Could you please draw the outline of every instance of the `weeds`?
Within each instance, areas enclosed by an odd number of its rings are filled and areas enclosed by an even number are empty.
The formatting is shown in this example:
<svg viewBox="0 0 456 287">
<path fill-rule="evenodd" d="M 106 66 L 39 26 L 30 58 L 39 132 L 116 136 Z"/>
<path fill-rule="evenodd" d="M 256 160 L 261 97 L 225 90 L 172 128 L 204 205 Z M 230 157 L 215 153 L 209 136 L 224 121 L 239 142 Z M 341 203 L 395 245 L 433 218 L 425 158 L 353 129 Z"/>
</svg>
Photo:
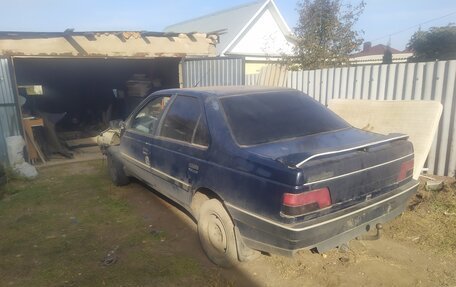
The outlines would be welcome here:
<svg viewBox="0 0 456 287">
<path fill-rule="evenodd" d="M 415 197 L 411 201 L 409 207 L 409 211 L 405 212 L 401 217 L 389 224 L 389 228 L 394 232 L 390 233 L 396 238 L 401 239 L 406 241 L 410 238 L 419 238 L 414 242 L 426 249 L 430 248 L 444 254 L 456 254 L 456 229 L 452 227 L 456 226 L 456 189 L 453 182 L 446 182 L 444 190 L 440 191 L 427 191 L 421 188 Z"/>
<path fill-rule="evenodd" d="M 114 286 L 172 285 L 181 284 L 197 286 L 203 285 L 210 276 L 203 271 L 202 266 L 193 258 L 180 255 L 173 250 L 168 250 L 165 232 L 151 234 L 142 218 L 138 216 L 124 199 L 109 188 L 111 184 L 99 162 L 81 164 L 44 169 L 34 181 L 28 181 L 20 178 L 8 171 L 10 180 L 0 193 L 0 259 L 0 277 L 5 285 L 24 286 Z M 101 263 L 115 246 L 115 259 L 107 265 Z M 167 256 L 162 256 L 165 248 Z"/>
</svg>

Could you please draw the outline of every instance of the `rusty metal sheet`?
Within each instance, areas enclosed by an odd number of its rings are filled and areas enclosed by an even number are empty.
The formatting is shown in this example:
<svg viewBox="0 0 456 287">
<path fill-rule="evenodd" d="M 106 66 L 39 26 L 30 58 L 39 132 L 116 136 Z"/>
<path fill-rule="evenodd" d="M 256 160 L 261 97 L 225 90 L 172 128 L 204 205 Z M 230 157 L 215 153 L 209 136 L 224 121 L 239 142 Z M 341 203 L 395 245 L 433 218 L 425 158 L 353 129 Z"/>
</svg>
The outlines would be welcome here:
<svg viewBox="0 0 456 287">
<path fill-rule="evenodd" d="M 215 56 L 216 52 L 215 46 L 218 40 L 217 35 L 210 35 L 203 33 L 174 34 L 146 32 L 95 32 L 65 33 L 42 33 L 8 32 L 0 32 L 0 55 L 13 56 L 48 56 L 71 57 L 121 57 L 144 58 L 169 57 L 200 56 Z"/>
</svg>

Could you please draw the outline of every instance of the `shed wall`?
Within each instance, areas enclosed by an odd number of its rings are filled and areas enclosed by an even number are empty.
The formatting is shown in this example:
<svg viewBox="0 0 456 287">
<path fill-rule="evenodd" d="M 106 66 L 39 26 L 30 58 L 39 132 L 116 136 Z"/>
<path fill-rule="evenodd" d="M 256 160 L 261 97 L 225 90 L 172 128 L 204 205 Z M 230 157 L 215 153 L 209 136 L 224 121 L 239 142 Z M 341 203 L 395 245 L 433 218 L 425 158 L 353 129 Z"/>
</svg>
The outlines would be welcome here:
<svg viewBox="0 0 456 287">
<path fill-rule="evenodd" d="M 17 110 L 14 90 L 13 89 L 13 84 L 11 76 L 10 65 L 9 60 L 5 58 L 0 58 L 0 161 L 6 163 L 7 161 L 7 152 L 5 139 L 10 136 L 20 135 L 19 117 Z"/>
<path fill-rule="evenodd" d="M 184 88 L 193 87 L 214 86 L 245 85 L 245 62 L 243 58 L 235 58 L 223 57 L 221 58 L 193 59 L 184 59 L 182 63 L 183 81 L 182 85 Z"/>
</svg>

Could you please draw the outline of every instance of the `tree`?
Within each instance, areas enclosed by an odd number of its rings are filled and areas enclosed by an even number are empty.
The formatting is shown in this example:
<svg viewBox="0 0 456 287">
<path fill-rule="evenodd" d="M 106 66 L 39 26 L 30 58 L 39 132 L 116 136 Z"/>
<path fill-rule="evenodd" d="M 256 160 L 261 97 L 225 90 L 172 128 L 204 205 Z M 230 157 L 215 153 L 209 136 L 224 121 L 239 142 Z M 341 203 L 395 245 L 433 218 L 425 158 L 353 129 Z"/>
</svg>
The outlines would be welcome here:
<svg viewBox="0 0 456 287">
<path fill-rule="evenodd" d="M 295 31 L 296 39 L 294 63 L 298 64 L 299 68 L 304 69 L 314 69 L 331 67 L 344 65 L 349 63 L 349 55 L 358 49 L 364 40 L 360 36 L 360 32 L 354 30 L 354 26 L 366 5 L 362 2 L 356 6 L 348 5 L 342 5 L 340 0 L 303 0 L 298 3 L 299 21 Z"/>
<path fill-rule="evenodd" d="M 413 55 L 410 59 L 411 62 L 431 61 L 440 60 L 447 60 L 456 59 L 456 26 L 451 24 L 441 27 L 433 27 L 426 31 L 418 31 L 413 34 L 407 45 L 407 48 L 413 51 Z"/>
</svg>

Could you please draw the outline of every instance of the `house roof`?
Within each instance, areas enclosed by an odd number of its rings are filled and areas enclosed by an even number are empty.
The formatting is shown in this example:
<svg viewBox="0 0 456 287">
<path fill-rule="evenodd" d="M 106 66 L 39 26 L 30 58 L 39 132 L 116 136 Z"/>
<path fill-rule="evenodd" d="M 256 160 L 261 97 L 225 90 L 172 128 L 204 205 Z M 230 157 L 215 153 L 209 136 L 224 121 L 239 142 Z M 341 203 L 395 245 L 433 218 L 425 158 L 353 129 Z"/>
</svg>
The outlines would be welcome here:
<svg viewBox="0 0 456 287">
<path fill-rule="evenodd" d="M 372 47 L 370 42 L 365 42 L 363 46 L 363 51 L 350 55 L 350 62 L 353 64 L 379 64 L 383 63 L 383 59 L 385 51 L 390 50 L 392 54 L 392 62 L 397 63 L 406 62 L 409 57 L 413 54 L 412 52 L 407 50 L 401 51 L 397 49 L 386 46 L 387 45 L 379 44 Z"/>
<path fill-rule="evenodd" d="M 388 48 L 388 46 L 382 44 L 378 44 L 378 45 L 373 46 L 363 49 L 363 51 L 353 54 L 349 57 L 359 57 L 375 55 L 383 55 Z M 390 47 L 389 48 L 392 53 L 392 54 L 409 53 L 407 52 L 403 52 L 397 49 Z"/>
<path fill-rule="evenodd" d="M 291 31 L 278 10 L 273 0 L 261 0 L 210 14 L 169 26 L 164 29 L 165 32 L 179 32 L 183 33 L 194 32 L 217 32 L 220 36 L 217 48 L 218 54 L 222 54 L 227 51 L 230 47 L 242 33 L 265 9 L 272 8 L 273 14 L 284 34 L 291 34 Z"/>
</svg>

